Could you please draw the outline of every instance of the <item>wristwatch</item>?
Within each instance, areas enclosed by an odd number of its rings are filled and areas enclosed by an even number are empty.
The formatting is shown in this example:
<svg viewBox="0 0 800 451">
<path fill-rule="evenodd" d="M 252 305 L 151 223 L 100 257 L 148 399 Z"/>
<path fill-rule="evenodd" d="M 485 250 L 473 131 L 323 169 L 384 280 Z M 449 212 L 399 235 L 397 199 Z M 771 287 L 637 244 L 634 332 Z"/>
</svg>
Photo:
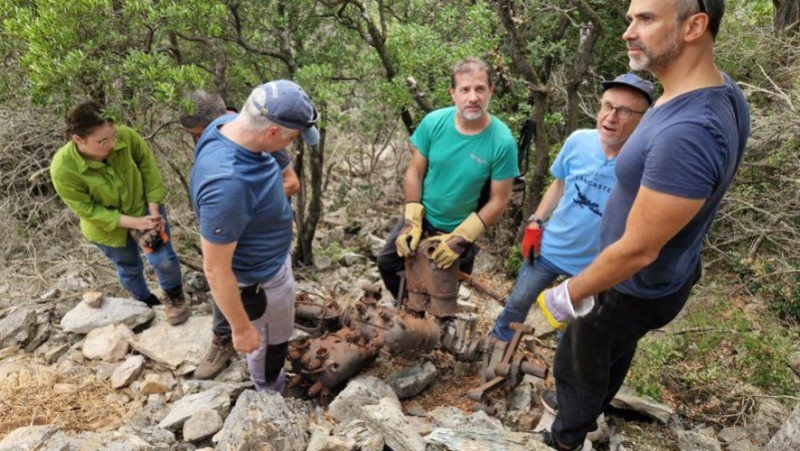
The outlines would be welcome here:
<svg viewBox="0 0 800 451">
<path fill-rule="evenodd" d="M 527 219 L 527 223 L 535 222 L 540 228 L 542 228 L 544 223 L 541 219 L 534 214 L 533 214 Z"/>
</svg>

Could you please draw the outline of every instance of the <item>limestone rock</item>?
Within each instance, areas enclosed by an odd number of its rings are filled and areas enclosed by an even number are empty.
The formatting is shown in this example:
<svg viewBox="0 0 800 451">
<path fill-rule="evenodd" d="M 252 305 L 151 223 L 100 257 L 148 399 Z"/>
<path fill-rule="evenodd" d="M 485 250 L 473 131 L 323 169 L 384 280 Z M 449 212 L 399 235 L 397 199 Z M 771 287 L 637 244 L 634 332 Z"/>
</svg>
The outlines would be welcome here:
<svg viewBox="0 0 800 451">
<path fill-rule="evenodd" d="M 24 450 L 53 449 L 60 451 L 66 448 L 53 448 L 45 447 L 46 443 L 52 439 L 65 436 L 55 425 L 42 425 L 40 426 L 28 426 L 15 429 L 0 442 L 0 451 Z"/>
<path fill-rule="evenodd" d="M 148 374 L 141 383 L 139 388 L 142 393 L 146 395 L 155 394 L 165 394 L 171 390 L 177 383 L 170 373 L 162 373 L 160 374 L 154 373 L 152 374 Z"/>
<path fill-rule="evenodd" d="M 334 435 L 342 437 L 347 437 L 353 439 L 357 447 L 362 451 L 383 451 L 385 443 L 383 436 L 376 433 L 367 427 L 364 421 L 360 420 L 353 420 L 349 422 L 341 424 L 332 430 Z"/>
<path fill-rule="evenodd" d="M 411 428 L 408 421 L 403 414 L 400 404 L 395 398 L 382 398 L 376 405 L 370 405 L 361 407 L 365 418 L 365 422 L 369 428 L 381 434 L 384 438 L 388 447 L 395 451 L 417 451 L 425 449 L 425 444 L 421 436 Z"/>
<path fill-rule="evenodd" d="M 615 397 L 611 402 L 611 406 L 624 410 L 631 410 L 647 416 L 656 420 L 662 424 L 666 424 L 671 416 L 675 413 L 673 409 L 668 406 L 645 397 L 637 396 L 633 390 L 623 385 Z"/>
<path fill-rule="evenodd" d="M 60 324 L 64 330 L 69 332 L 85 334 L 94 329 L 113 324 L 123 323 L 131 328 L 141 325 L 153 318 L 154 312 L 145 303 L 129 298 L 119 298 L 109 297 L 99 309 L 92 308 L 82 302 L 77 305 L 63 317 Z"/>
<path fill-rule="evenodd" d="M 533 387 L 529 384 L 520 384 L 512 392 L 509 400 L 511 409 L 522 412 L 528 412 L 531 408 L 533 396 Z"/>
<path fill-rule="evenodd" d="M 223 425 L 223 420 L 219 413 L 214 410 L 208 409 L 203 409 L 198 411 L 187 420 L 183 426 L 183 439 L 190 442 L 196 442 L 211 436 L 220 430 Z"/>
<path fill-rule="evenodd" d="M 406 370 L 394 374 L 388 378 L 386 382 L 393 388 L 400 400 L 415 396 L 425 390 L 436 377 L 438 373 L 437 367 L 430 362 L 426 362 L 422 365 L 416 365 Z"/>
<path fill-rule="evenodd" d="M 361 407 L 376 404 L 382 399 L 386 397 L 397 399 L 397 396 L 392 388 L 380 379 L 372 376 L 365 377 L 358 377 L 350 380 L 347 386 L 331 403 L 328 408 L 329 415 L 333 418 L 342 423 L 346 423 L 354 419 L 362 419 L 362 414 Z"/>
<path fill-rule="evenodd" d="M 113 388 L 117 389 L 122 388 L 130 384 L 134 380 L 135 380 L 142 371 L 145 361 L 144 357 L 137 355 L 130 357 L 118 367 L 111 375 L 111 383 Z"/>
<path fill-rule="evenodd" d="M 719 442 L 714 438 L 702 433 L 695 431 L 678 431 L 677 434 L 678 448 L 682 451 L 722 451 L 722 448 Z"/>
<path fill-rule="evenodd" d="M 37 320 L 37 314 L 33 309 L 26 307 L 22 307 L 16 309 L 0 320 L 0 349 L 17 345 L 24 345 L 30 341 L 35 335 Z"/>
<path fill-rule="evenodd" d="M 800 405 L 798 405 L 780 429 L 772 438 L 766 447 L 766 449 L 777 451 L 787 451 L 800 449 Z"/>
<path fill-rule="evenodd" d="M 330 436 L 323 430 L 318 429 L 313 432 L 306 451 L 351 451 L 358 449 L 355 440 L 349 437 Z"/>
<path fill-rule="evenodd" d="M 495 431 L 502 431 L 506 429 L 499 420 L 488 416 L 484 411 L 477 411 L 470 415 L 455 407 L 449 406 L 447 407 L 439 407 L 429 412 L 427 416 L 435 427 L 457 430 L 463 429 Z"/>
<path fill-rule="evenodd" d="M 308 427 L 308 419 L 306 414 L 296 412 L 279 393 L 271 392 L 264 392 L 258 393 L 248 389 L 240 395 L 233 409 L 226 419 L 223 428 L 213 439 L 217 444 L 216 449 L 222 451 L 278 450 L 287 451 L 306 451 L 307 441 L 305 434 Z"/>
<path fill-rule="evenodd" d="M 110 362 L 114 362 L 123 359 L 128 352 L 130 346 L 129 342 L 133 337 L 133 332 L 124 324 L 112 324 L 90 331 L 87 335 L 82 348 L 82 352 L 85 358 Z"/>
<path fill-rule="evenodd" d="M 88 292 L 83 295 L 82 302 L 91 308 L 96 309 L 100 309 L 106 297 L 100 292 Z"/>
<path fill-rule="evenodd" d="M 171 405 L 169 413 L 158 425 L 161 428 L 174 430 L 182 426 L 184 422 L 190 418 L 196 413 L 202 410 L 214 410 L 222 416 L 227 415 L 230 409 L 232 395 L 237 388 L 229 385 L 218 385 L 218 386 L 196 394 L 185 396 Z"/>
<path fill-rule="evenodd" d="M 455 430 L 443 428 L 437 428 L 423 440 L 429 445 L 425 450 L 436 451 L 458 451 L 462 450 L 479 451 L 493 451 L 497 450 L 512 451 L 553 451 L 550 447 L 541 442 L 541 436 L 537 434 L 478 430 Z"/>
<path fill-rule="evenodd" d="M 160 317 L 156 324 L 134 337 L 131 344 L 137 351 L 155 361 L 163 364 L 173 369 L 177 368 L 185 362 L 198 365 L 213 338 L 213 333 L 211 328 L 212 316 L 192 316 L 184 323 L 177 326 L 169 325 L 166 321 L 162 321 Z"/>
</svg>

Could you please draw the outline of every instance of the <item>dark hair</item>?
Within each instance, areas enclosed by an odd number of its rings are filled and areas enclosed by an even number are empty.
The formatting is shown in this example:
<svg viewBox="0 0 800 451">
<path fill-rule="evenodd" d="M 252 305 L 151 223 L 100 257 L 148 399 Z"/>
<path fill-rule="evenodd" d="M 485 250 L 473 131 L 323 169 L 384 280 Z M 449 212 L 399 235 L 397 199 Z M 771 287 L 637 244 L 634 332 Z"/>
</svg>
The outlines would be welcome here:
<svg viewBox="0 0 800 451">
<path fill-rule="evenodd" d="M 681 21 L 690 15 L 703 12 L 709 17 L 708 28 L 714 41 L 718 33 L 722 19 L 724 15 L 726 7 L 725 0 L 680 0 L 676 2 L 677 8 L 677 20 Z"/>
<path fill-rule="evenodd" d="M 469 57 L 457 62 L 453 67 L 451 75 L 451 87 L 455 89 L 456 85 L 455 78 L 457 74 L 470 73 L 476 70 L 486 72 L 488 85 L 493 87 L 493 77 L 491 67 L 484 61 L 478 58 L 473 57 Z"/>
<path fill-rule="evenodd" d="M 113 123 L 113 120 L 105 116 L 99 105 L 90 101 L 79 104 L 70 111 L 66 121 L 66 130 L 68 137 L 76 135 L 82 138 L 86 138 L 97 128 L 109 123 Z"/>
<path fill-rule="evenodd" d="M 201 127 L 205 128 L 213 121 L 226 113 L 225 104 L 220 96 L 203 90 L 197 90 L 188 94 L 186 98 L 190 103 L 191 112 L 181 108 L 181 115 L 179 119 L 180 124 L 185 128 Z"/>
</svg>

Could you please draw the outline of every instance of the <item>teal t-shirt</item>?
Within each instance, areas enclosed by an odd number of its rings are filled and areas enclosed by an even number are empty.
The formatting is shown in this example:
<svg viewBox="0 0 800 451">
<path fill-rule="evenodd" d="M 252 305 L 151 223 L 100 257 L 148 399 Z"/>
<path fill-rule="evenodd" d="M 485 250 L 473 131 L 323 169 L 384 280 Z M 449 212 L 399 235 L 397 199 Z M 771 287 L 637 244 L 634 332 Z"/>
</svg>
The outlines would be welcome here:
<svg viewBox="0 0 800 451">
<path fill-rule="evenodd" d="M 467 216 L 476 211 L 480 193 L 487 180 L 500 181 L 516 177 L 519 173 L 517 159 L 517 145 L 508 127 L 499 119 L 493 116 L 488 127 L 479 134 L 469 136 L 459 133 L 455 126 L 456 107 L 449 107 L 430 112 L 422 121 L 409 140 L 429 162 L 423 185 L 422 203 L 425 208 L 425 217 L 435 228 L 448 232 L 456 228 Z"/>
</svg>

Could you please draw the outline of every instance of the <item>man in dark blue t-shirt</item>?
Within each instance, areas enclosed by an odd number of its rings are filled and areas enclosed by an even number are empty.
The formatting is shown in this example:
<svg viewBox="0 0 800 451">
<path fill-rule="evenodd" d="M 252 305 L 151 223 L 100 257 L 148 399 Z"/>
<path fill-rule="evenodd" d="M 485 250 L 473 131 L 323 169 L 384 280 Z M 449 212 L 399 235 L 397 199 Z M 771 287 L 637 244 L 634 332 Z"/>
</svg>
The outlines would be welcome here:
<svg viewBox="0 0 800 451">
<path fill-rule="evenodd" d="M 601 253 L 582 273 L 543 293 L 537 301 L 553 325 L 569 322 L 555 357 L 554 368 L 559 409 L 550 433 L 545 433 L 545 441 L 556 449 L 579 449 L 598 416 L 619 390 L 633 358 L 638 340 L 651 330 L 665 326 L 680 312 L 700 274 L 700 247 L 743 156 L 749 132 L 750 117 L 745 97 L 734 81 L 717 69 L 714 60 L 714 42 L 725 8 L 724 0 L 632 0 L 628 10 L 629 27 L 624 34 L 632 70 L 649 70 L 663 85 L 663 94 L 652 106 L 622 149 L 616 165 L 617 183 L 610 194 L 601 228 Z"/>
</svg>

